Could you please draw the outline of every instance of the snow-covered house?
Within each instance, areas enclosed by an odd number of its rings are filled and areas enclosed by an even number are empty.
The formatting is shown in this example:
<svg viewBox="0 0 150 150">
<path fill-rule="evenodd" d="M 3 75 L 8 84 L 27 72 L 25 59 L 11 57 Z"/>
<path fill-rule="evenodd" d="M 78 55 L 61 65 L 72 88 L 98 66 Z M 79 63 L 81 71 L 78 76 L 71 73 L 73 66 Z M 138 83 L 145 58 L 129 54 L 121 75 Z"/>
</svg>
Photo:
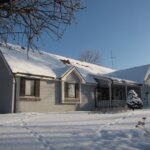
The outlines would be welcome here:
<svg viewBox="0 0 150 150">
<path fill-rule="evenodd" d="M 127 91 L 132 88 L 136 89 L 140 94 L 140 86 L 142 85 L 141 81 L 140 83 L 131 79 L 121 78 L 121 76 L 116 76 L 117 72 L 115 70 L 97 65 L 84 62 L 44 52 L 45 51 L 29 51 L 29 59 L 27 56 L 27 51 L 24 47 L 16 46 L 10 44 L 6 46 L 2 44 L 0 46 L 0 71 L 1 69 L 0 78 L 0 113 L 19 112 L 31 112 L 35 111 L 39 112 L 58 111 L 90 110 L 94 109 L 96 107 L 114 107 L 125 106 L 126 102 L 127 95 Z"/>
<path fill-rule="evenodd" d="M 150 106 L 150 64 L 146 64 L 148 65 L 139 66 L 135 67 L 122 70 L 115 71 L 107 74 L 107 76 L 109 76 L 115 78 L 119 78 L 132 81 L 139 84 L 140 86 L 141 84 L 141 88 L 139 89 L 140 88 L 136 89 L 138 88 L 133 88 L 139 95 L 142 99 L 144 104 L 144 106 Z M 132 88 L 131 87 L 127 89 L 129 90 L 128 91 Z"/>
</svg>

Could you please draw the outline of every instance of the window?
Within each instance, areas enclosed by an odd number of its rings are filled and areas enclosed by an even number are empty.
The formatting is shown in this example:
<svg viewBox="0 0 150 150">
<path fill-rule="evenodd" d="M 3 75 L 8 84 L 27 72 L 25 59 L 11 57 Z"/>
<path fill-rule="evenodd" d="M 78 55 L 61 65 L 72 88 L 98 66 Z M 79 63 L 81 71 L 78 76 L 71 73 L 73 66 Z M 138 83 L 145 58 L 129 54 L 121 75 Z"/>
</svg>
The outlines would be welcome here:
<svg viewBox="0 0 150 150">
<path fill-rule="evenodd" d="M 36 79 L 31 79 L 21 78 L 20 83 L 20 96 L 24 96 L 39 97 L 40 95 L 40 80 Z"/>
<path fill-rule="evenodd" d="M 25 89 L 25 95 L 30 96 L 35 96 L 34 93 L 35 93 L 34 88 L 35 90 L 35 81 L 33 80 L 25 80 L 25 86 L 26 84 Z"/>
<path fill-rule="evenodd" d="M 68 98 L 79 99 L 79 84 L 77 83 L 65 83 L 65 89 L 64 87 L 65 91 L 65 98 Z"/>
<path fill-rule="evenodd" d="M 73 98 L 75 98 L 75 84 L 68 84 L 68 97 Z"/>
</svg>

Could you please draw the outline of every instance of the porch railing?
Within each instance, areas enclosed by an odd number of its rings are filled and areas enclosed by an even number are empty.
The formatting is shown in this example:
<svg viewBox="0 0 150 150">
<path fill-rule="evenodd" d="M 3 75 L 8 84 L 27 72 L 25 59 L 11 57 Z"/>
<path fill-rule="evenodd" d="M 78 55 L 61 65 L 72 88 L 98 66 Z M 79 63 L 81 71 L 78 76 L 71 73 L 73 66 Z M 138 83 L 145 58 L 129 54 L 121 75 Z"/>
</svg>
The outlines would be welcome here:
<svg viewBox="0 0 150 150">
<path fill-rule="evenodd" d="M 96 107 L 124 107 L 126 104 L 126 100 L 110 100 L 112 101 L 108 100 L 97 100 L 96 105 Z"/>
</svg>

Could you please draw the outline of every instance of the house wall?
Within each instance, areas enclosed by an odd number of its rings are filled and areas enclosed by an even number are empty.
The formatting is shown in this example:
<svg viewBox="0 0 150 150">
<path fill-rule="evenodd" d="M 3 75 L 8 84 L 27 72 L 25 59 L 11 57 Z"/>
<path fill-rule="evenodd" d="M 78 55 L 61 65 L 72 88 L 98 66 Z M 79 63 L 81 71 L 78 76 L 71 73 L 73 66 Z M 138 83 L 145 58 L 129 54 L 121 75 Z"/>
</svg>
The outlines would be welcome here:
<svg viewBox="0 0 150 150">
<path fill-rule="evenodd" d="M 39 101 L 21 101 L 19 98 L 19 89 L 20 84 L 19 83 L 19 79 L 17 79 L 17 98 L 18 96 L 16 103 L 16 112 L 53 112 L 66 111 L 85 110 L 89 110 L 94 109 L 95 105 L 95 98 L 94 94 L 95 86 L 91 85 L 81 85 L 81 103 L 79 104 L 66 104 L 62 103 L 61 92 L 61 83 L 60 81 L 50 80 L 41 80 L 40 83 L 40 96 L 41 100 Z"/>
<path fill-rule="evenodd" d="M 147 78 L 145 83 L 150 86 L 150 74 Z"/>
<path fill-rule="evenodd" d="M 13 104 L 13 76 L 3 57 L 0 52 L 0 113 L 10 113 L 14 110 L 11 109 L 13 109 L 12 104 L 13 106 L 12 102 Z"/>
<path fill-rule="evenodd" d="M 82 95 L 81 93 L 81 99 L 80 110 L 93 110 L 95 107 L 95 100 L 96 98 L 95 93 L 96 85 L 92 85 L 82 84 L 81 87 L 81 91 Z"/>
<path fill-rule="evenodd" d="M 142 87 L 141 88 L 141 96 L 145 107 L 150 106 L 150 75 L 149 75 L 146 80 Z"/>
<path fill-rule="evenodd" d="M 143 85 L 141 88 L 141 98 L 145 107 L 149 105 L 150 107 L 150 103 L 148 103 L 149 99 L 150 99 L 149 95 L 150 91 L 150 87 L 146 85 Z"/>
</svg>

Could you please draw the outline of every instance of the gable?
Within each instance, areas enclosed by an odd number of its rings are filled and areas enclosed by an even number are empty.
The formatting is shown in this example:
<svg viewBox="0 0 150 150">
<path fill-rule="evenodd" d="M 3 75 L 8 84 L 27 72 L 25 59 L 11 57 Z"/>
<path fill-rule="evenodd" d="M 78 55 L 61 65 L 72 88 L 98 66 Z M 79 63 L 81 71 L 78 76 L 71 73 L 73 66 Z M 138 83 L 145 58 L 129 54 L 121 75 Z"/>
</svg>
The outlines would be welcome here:
<svg viewBox="0 0 150 150">
<path fill-rule="evenodd" d="M 78 83 L 81 82 L 81 79 L 77 76 L 75 72 L 74 71 L 72 72 L 66 77 L 66 81 L 74 83 Z"/>
<path fill-rule="evenodd" d="M 84 83 L 85 81 L 85 80 L 80 73 L 75 67 L 72 67 L 66 71 L 62 76 L 61 79 L 62 81 L 66 81 L 74 83 L 80 83 L 78 82 Z"/>
<path fill-rule="evenodd" d="M 149 75 L 146 80 L 145 83 L 148 85 L 150 85 L 150 75 Z"/>
</svg>

